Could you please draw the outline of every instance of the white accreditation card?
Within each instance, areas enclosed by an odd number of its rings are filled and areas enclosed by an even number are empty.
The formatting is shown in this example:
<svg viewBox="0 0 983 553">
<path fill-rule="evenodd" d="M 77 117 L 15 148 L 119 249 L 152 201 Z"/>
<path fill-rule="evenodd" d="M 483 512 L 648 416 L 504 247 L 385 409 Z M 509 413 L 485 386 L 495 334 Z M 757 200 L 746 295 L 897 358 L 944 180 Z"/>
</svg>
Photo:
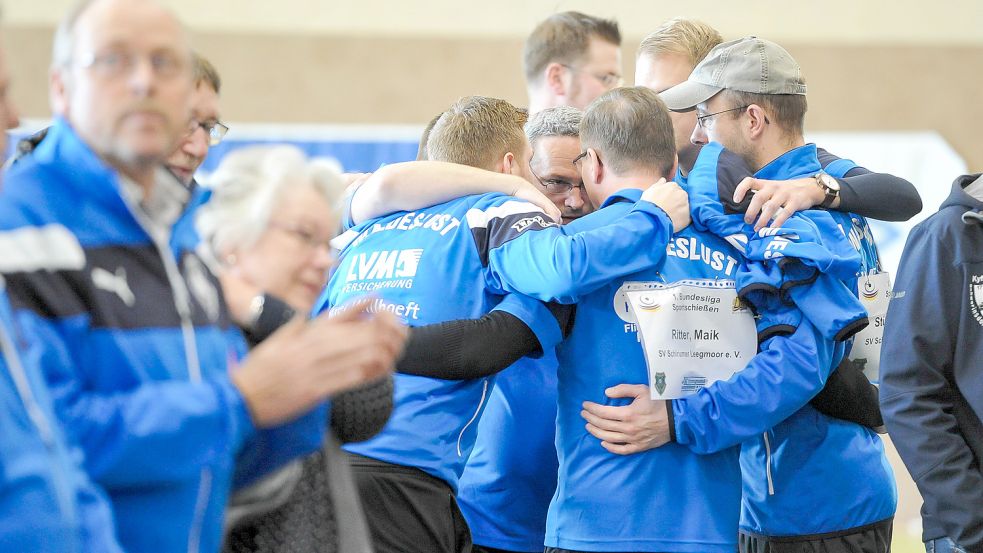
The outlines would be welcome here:
<svg viewBox="0 0 983 553">
<path fill-rule="evenodd" d="M 674 399 L 690 395 L 718 380 L 725 380 L 744 368 L 757 351 L 757 336 L 755 323 L 749 308 L 737 298 L 734 280 L 688 280 L 643 290 L 626 290 L 625 294 L 634 314 L 648 369 L 652 399 Z"/>
<path fill-rule="evenodd" d="M 858 280 L 858 297 L 868 313 L 869 325 L 855 336 L 849 358 L 863 367 L 863 371 L 872 383 L 879 384 L 879 362 L 887 311 L 892 291 L 890 276 L 889 272 L 880 272 L 861 276 Z"/>
</svg>

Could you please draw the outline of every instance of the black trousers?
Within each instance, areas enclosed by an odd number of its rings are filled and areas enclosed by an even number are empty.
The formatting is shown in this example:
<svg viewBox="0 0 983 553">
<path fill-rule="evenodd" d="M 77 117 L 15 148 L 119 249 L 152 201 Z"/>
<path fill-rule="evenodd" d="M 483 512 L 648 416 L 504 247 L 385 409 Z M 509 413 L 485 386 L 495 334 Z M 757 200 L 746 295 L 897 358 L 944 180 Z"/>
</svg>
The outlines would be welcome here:
<svg viewBox="0 0 983 553">
<path fill-rule="evenodd" d="M 471 553 L 472 547 L 470 532 L 457 504 L 452 489 L 447 483 L 416 468 L 397 465 L 349 453 L 349 461 L 362 502 L 366 520 L 376 553 Z"/>
<path fill-rule="evenodd" d="M 523 553 L 521 552 L 517 552 L 488 547 L 475 544 L 472 549 L 473 553 Z"/>
<path fill-rule="evenodd" d="M 561 549 L 557 547 L 546 547 L 546 553 L 592 553 L 589 551 L 575 551 L 571 549 Z"/>
<path fill-rule="evenodd" d="M 524 553 L 488 547 L 475 544 L 472 549 L 473 553 Z"/>
<path fill-rule="evenodd" d="M 811 536 L 780 537 L 782 538 L 750 535 L 742 532 L 739 537 L 740 553 L 890 553 L 893 528 L 893 517 L 882 521 L 840 532 Z"/>
</svg>

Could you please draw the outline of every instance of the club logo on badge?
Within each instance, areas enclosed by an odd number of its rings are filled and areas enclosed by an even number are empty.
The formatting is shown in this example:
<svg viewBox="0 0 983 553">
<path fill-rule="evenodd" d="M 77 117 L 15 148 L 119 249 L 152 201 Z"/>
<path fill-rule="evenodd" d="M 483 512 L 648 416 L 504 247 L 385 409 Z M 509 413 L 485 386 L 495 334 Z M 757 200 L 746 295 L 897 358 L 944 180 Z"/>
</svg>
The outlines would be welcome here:
<svg viewBox="0 0 983 553">
<path fill-rule="evenodd" d="M 665 392 L 667 385 L 666 378 L 666 374 L 663 372 L 656 372 L 654 375 L 654 386 L 657 392 L 661 395 Z"/>
<path fill-rule="evenodd" d="M 654 296 L 646 294 L 647 295 L 641 295 L 638 302 L 639 306 L 642 310 L 653 312 L 657 311 L 661 308 L 661 304 L 659 304 Z"/>
<path fill-rule="evenodd" d="M 873 281 L 868 279 L 864 283 L 861 292 L 862 297 L 868 301 L 872 301 L 877 298 L 879 292 Z"/>
</svg>

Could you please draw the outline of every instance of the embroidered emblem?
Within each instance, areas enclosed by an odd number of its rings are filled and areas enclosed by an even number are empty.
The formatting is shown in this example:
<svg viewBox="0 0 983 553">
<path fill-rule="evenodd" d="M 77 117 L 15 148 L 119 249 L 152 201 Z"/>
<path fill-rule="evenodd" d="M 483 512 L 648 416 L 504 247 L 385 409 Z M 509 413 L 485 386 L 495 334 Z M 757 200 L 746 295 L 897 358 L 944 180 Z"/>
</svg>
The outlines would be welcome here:
<svg viewBox="0 0 983 553">
<path fill-rule="evenodd" d="M 973 316 L 978 323 L 983 327 L 983 275 L 973 275 L 972 278 L 969 290 L 970 294 L 970 305 Z"/>
<path fill-rule="evenodd" d="M 218 321 L 220 305 L 218 291 L 207 275 L 207 270 L 202 262 L 195 255 L 186 255 L 184 264 L 187 282 L 190 291 L 204 311 L 210 322 Z"/>
<path fill-rule="evenodd" d="M 135 303 L 135 296 L 128 285 L 126 272 L 124 267 L 118 267 L 114 274 L 100 267 L 95 267 L 91 273 L 92 281 L 96 288 L 113 293 L 119 297 L 127 307 L 133 307 Z"/>
</svg>

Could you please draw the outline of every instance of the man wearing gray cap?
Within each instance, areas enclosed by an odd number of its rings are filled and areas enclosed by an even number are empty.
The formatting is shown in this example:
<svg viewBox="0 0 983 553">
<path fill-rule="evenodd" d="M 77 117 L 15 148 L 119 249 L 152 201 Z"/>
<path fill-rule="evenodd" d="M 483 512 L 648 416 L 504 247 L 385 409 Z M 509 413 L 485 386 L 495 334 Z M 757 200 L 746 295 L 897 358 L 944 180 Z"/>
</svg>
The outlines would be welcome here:
<svg viewBox="0 0 983 553">
<path fill-rule="evenodd" d="M 802 318 L 784 321 L 793 341 L 804 336 L 802 355 L 786 355 L 777 374 L 738 372 L 731 380 L 717 382 L 699 393 L 671 402 L 669 431 L 672 440 L 699 453 L 710 453 L 742 441 L 741 460 L 743 484 L 740 551 L 888 551 L 896 502 L 893 474 L 887 463 L 880 439 L 868 428 L 821 414 L 808 403 L 853 344 L 842 335 L 831 337 L 815 320 L 840 308 L 835 302 L 826 301 L 813 283 L 802 285 L 817 301 L 801 308 Z M 684 82 L 663 92 L 661 97 L 672 111 L 697 110 L 697 125 L 691 138 L 695 144 L 705 145 L 689 177 L 689 189 L 711 191 L 707 205 L 738 218 L 746 206 L 733 202 L 733 192 L 749 167 L 755 178 L 780 180 L 813 176 L 824 179 L 816 148 L 803 140 L 803 122 L 806 109 L 806 86 L 794 59 L 781 46 L 753 36 L 717 45 Z M 806 223 L 817 225 L 823 245 L 850 239 L 865 275 L 878 270 L 876 253 L 864 218 L 848 213 L 809 211 Z M 759 234 L 747 227 L 741 232 L 752 240 L 770 237 L 767 229 Z M 814 358 L 828 354 L 830 361 L 817 370 Z M 699 205 L 691 196 L 697 226 Z M 856 287 L 855 279 L 842 285 Z"/>
</svg>

